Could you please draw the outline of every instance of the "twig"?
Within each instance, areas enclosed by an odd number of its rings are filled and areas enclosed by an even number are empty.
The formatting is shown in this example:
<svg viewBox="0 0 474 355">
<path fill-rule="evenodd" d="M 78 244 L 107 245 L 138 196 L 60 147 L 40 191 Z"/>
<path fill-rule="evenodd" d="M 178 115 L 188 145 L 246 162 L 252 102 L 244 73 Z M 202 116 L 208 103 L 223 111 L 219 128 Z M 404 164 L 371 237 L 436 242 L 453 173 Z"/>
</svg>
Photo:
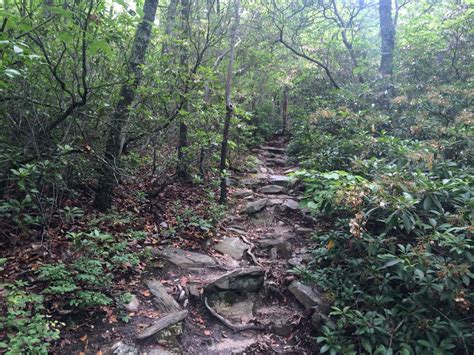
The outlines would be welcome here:
<svg viewBox="0 0 474 355">
<path fill-rule="evenodd" d="M 237 325 L 232 323 L 219 314 L 212 308 L 211 308 L 208 303 L 207 298 L 205 296 L 204 301 L 206 307 L 212 315 L 222 322 L 225 326 L 232 330 L 236 331 L 255 330 L 261 330 L 265 329 L 265 325 L 255 324 L 239 324 Z"/>
</svg>

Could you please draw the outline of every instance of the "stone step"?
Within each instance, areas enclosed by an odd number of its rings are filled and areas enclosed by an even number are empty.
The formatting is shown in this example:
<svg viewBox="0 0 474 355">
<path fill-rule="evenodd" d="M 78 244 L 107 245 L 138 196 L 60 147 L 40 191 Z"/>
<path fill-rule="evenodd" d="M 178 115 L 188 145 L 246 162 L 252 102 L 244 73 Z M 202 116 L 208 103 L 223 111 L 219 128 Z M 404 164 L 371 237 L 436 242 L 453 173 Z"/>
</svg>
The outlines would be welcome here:
<svg viewBox="0 0 474 355">
<path fill-rule="evenodd" d="M 270 184 L 287 187 L 291 185 L 292 179 L 293 178 L 283 175 L 270 175 L 268 178 L 268 180 L 269 184 Z"/>
<path fill-rule="evenodd" d="M 272 153 L 281 154 L 286 152 L 286 150 L 285 148 L 270 146 L 263 146 L 262 149 Z"/>
<path fill-rule="evenodd" d="M 267 185 L 263 187 L 259 190 L 259 192 L 265 194 L 285 194 L 289 191 L 288 190 L 287 188 L 283 186 L 273 185 Z"/>
<path fill-rule="evenodd" d="M 287 160 L 283 158 L 271 158 L 267 159 L 267 164 L 271 166 L 275 166 L 282 167 L 286 165 L 287 164 Z"/>
</svg>

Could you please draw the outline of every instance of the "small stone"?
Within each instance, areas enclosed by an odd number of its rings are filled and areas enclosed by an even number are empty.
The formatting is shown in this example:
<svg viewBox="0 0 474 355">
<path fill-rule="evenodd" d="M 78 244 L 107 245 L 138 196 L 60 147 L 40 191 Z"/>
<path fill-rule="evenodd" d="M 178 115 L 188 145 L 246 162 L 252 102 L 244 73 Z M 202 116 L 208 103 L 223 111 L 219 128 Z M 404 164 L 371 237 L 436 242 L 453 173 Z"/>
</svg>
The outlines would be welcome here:
<svg viewBox="0 0 474 355">
<path fill-rule="evenodd" d="M 125 307 L 129 312 L 135 312 L 138 310 L 140 303 L 138 299 L 135 295 L 132 295 L 132 297 L 130 301 Z"/>
<path fill-rule="evenodd" d="M 295 211 L 300 209 L 298 202 L 294 200 L 288 199 L 286 200 L 284 200 L 282 204 L 281 204 L 276 207 L 280 213 L 284 213 L 288 211 Z"/>
<path fill-rule="evenodd" d="M 251 196 L 253 193 L 254 192 L 250 189 L 237 189 L 231 194 L 235 197 L 239 197 L 242 198 L 249 196 Z"/>
<path fill-rule="evenodd" d="M 303 261 L 301 257 L 293 257 L 288 260 L 288 264 L 291 266 L 296 267 L 302 266 L 303 265 L 302 262 Z"/>
<path fill-rule="evenodd" d="M 231 257 L 236 260 L 241 260 L 245 252 L 249 249 L 249 245 L 243 242 L 240 238 L 230 237 L 224 237 L 219 243 L 214 246 L 214 249 L 221 253 L 225 255 L 229 255 Z"/>
<path fill-rule="evenodd" d="M 200 299 L 201 295 L 201 294 L 197 285 L 191 284 L 189 285 L 187 285 L 188 291 L 190 296 L 196 299 Z"/>
<path fill-rule="evenodd" d="M 226 179 L 226 185 L 229 186 L 235 186 L 237 182 L 238 181 L 232 178 L 228 177 Z"/>
<path fill-rule="evenodd" d="M 242 213 L 251 214 L 253 214 L 261 211 L 266 205 L 268 201 L 268 198 L 264 198 L 253 202 L 248 203 L 242 211 Z"/>
<path fill-rule="evenodd" d="M 311 323 L 312 325 L 315 329 L 319 329 L 325 322 L 329 321 L 329 319 L 327 315 L 323 313 L 320 313 L 317 309 L 312 315 L 311 319 Z"/>
<path fill-rule="evenodd" d="M 291 334 L 292 330 L 292 326 L 290 322 L 289 321 L 281 320 L 276 320 L 272 328 L 273 332 L 278 335 L 285 337 L 289 336 Z"/>
<path fill-rule="evenodd" d="M 288 288 L 289 290 L 295 297 L 306 309 L 310 309 L 317 306 L 327 306 L 325 302 L 323 301 L 322 294 L 318 293 L 312 288 L 309 286 L 305 285 L 298 281 L 293 281 Z"/>
<path fill-rule="evenodd" d="M 135 346 L 135 345 L 130 344 L 126 344 L 121 341 L 113 345 L 111 349 L 113 350 L 112 354 L 117 355 L 138 355 L 138 350 Z"/>
<path fill-rule="evenodd" d="M 282 199 L 269 199 L 269 202 L 268 200 L 267 206 L 271 207 L 272 206 L 279 205 L 283 204 L 284 200 Z"/>
</svg>

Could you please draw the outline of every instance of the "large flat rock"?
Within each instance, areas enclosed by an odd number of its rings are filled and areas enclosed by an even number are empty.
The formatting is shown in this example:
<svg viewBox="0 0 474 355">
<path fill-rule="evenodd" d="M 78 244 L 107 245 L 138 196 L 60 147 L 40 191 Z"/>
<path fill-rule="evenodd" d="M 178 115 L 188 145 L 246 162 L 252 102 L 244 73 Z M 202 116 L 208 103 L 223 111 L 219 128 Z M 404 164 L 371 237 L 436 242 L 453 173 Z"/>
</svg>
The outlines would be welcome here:
<svg viewBox="0 0 474 355">
<path fill-rule="evenodd" d="M 214 246 L 214 249 L 221 253 L 225 255 L 229 255 L 231 257 L 236 260 L 241 260 L 245 252 L 249 249 L 249 245 L 243 242 L 240 238 L 232 237 L 224 237 L 219 243 Z"/>
<path fill-rule="evenodd" d="M 209 256 L 205 254 L 195 252 L 187 251 L 177 248 L 165 248 L 164 250 L 156 252 L 158 255 L 164 258 L 171 263 L 179 267 L 186 268 L 192 268 L 215 265 L 216 261 Z"/>
</svg>

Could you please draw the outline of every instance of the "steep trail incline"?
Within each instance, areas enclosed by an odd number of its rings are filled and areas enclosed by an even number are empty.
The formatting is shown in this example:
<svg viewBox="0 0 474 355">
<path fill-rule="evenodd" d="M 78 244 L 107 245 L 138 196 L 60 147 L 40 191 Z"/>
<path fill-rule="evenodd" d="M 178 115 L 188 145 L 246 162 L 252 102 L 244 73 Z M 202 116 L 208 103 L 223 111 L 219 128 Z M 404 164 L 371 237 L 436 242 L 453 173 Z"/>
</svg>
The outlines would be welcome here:
<svg viewBox="0 0 474 355">
<path fill-rule="evenodd" d="M 306 244 L 312 221 L 298 205 L 300 192 L 289 174 L 296 169 L 287 163 L 286 148 L 282 137 L 278 137 L 255 151 L 255 169 L 237 179 L 229 179 L 230 189 L 229 211 L 215 238 L 207 242 L 203 251 L 184 250 L 170 245 L 155 249 L 154 256 L 157 268 L 151 271 L 144 283 L 149 291 L 145 301 L 141 295 L 128 308 L 136 313 L 127 327 L 128 331 L 122 331 L 123 339 L 115 344 L 101 347 L 102 353 L 117 354 L 223 354 L 246 353 L 312 353 L 316 348 L 311 336 L 311 325 L 326 306 L 320 294 L 298 282 L 288 270 L 311 260 Z"/>
</svg>

